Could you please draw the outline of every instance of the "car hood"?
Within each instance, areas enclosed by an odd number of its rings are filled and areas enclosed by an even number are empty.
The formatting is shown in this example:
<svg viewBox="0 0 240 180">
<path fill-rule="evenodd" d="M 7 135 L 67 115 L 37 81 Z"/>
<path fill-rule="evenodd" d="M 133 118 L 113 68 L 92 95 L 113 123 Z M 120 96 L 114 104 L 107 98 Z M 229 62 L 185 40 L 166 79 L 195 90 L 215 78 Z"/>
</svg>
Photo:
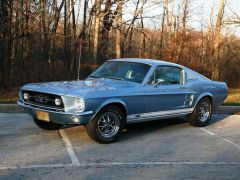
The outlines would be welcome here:
<svg viewBox="0 0 240 180">
<path fill-rule="evenodd" d="M 54 82 L 38 83 L 34 83 L 28 84 L 22 87 L 22 89 L 26 90 L 42 92 L 54 94 L 64 95 L 79 96 L 86 96 L 84 95 L 91 93 L 89 94 L 95 93 L 100 91 L 102 92 L 119 90 L 121 88 L 127 88 L 132 87 L 138 85 L 134 83 L 130 83 L 119 80 L 115 80 L 102 78 L 98 78 L 94 79 L 95 78 L 90 78 L 90 79 L 78 81 L 62 81 Z"/>
</svg>

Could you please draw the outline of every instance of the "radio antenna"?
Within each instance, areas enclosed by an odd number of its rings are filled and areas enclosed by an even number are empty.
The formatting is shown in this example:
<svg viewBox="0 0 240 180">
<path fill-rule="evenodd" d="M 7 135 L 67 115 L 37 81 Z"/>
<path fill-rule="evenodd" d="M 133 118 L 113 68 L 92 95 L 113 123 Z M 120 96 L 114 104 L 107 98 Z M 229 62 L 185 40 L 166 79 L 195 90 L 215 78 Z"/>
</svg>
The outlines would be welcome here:
<svg viewBox="0 0 240 180">
<path fill-rule="evenodd" d="M 81 54 L 82 50 L 82 47 L 81 36 L 80 34 L 79 45 L 80 43 L 79 48 L 79 52 L 78 65 L 78 70 L 77 79 L 79 82 L 80 78 L 80 72 L 81 60 L 82 52 Z"/>
</svg>

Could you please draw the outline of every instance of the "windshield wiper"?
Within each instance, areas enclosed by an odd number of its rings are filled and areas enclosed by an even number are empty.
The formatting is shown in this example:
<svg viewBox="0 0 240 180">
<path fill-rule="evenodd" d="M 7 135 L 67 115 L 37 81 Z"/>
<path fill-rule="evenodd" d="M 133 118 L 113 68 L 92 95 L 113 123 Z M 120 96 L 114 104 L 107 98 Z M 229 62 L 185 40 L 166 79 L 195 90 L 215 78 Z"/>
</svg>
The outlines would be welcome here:
<svg viewBox="0 0 240 180">
<path fill-rule="evenodd" d="M 90 75 L 91 78 L 101 78 L 99 76 L 95 75 Z"/>
<path fill-rule="evenodd" d="M 119 77 L 103 77 L 106 78 L 117 80 L 123 81 L 128 83 L 130 82 L 124 79 Z"/>
</svg>

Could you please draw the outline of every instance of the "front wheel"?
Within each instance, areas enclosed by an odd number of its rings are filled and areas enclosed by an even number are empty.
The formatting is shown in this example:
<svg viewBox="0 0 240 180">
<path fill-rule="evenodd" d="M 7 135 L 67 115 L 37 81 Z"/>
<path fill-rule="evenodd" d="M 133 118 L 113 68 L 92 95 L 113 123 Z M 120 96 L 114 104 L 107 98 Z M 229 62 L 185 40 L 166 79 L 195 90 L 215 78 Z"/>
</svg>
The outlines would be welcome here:
<svg viewBox="0 0 240 180">
<path fill-rule="evenodd" d="M 46 130 L 56 130 L 60 129 L 63 125 L 62 124 L 58 124 L 53 122 L 47 122 L 39 120 L 35 118 L 33 120 L 36 125 L 40 128 Z"/>
<path fill-rule="evenodd" d="M 119 136 L 123 128 L 124 124 L 124 117 L 122 112 L 118 107 L 114 106 L 108 106 L 99 112 L 96 116 L 90 123 L 85 126 L 88 134 L 92 139 L 100 143 L 111 143 L 115 141 Z"/>
<path fill-rule="evenodd" d="M 201 127 L 206 126 L 209 122 L 211 118 L 212 114 L 212 104 L 210 99 L 208 98 L 204 98 L 200 100 L 194 109 L 192 113 L 189 118 L 189 121 L 191 125 Z"/>
</svg>

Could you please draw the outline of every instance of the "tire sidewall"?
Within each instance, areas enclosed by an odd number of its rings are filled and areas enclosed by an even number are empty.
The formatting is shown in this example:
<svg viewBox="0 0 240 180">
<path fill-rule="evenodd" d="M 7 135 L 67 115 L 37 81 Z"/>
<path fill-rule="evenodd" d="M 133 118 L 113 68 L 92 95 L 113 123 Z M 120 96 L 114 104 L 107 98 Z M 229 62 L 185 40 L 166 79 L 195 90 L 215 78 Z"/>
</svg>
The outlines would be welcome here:
<svg viewBox="0 0 240 180">
<path fill-rule="evenodd" d="M 90 137 L 98 142 L 103 143 L 110 143 L 115 142 L 117 138 L 118 138 L 121 133 L 124 126 L 124 117 L 122 111 L 118 108 L 114 106 L 109 106 L 101 110 L 100 111 L 89 124 L 86 125 L 86 128 L 88 133 Z M 110 138 L 106 138 L 102 136 L 98 130 L 98 122 L 100 117 L 107 112 L 112 112 L 116 114 L 119 118 L 119 128 L 117 133 L 111 137 Z"/>
<path fill-rule="evenodd" d="M 209 122 L 212 116 L 212 103 L 210 99 L 208 98 L 204 98 L 199 101 L 194 109 L 193 113 L 190 116 L 189 120 L 192 125 L 201 127 L 206 126 Z M 210 112 L 208 119 L 205 121 L 201 121 L 199 118 L 198 111 L 203 102 L 207 102 L 210 107 L 209 114 Z"/>
</svg>

